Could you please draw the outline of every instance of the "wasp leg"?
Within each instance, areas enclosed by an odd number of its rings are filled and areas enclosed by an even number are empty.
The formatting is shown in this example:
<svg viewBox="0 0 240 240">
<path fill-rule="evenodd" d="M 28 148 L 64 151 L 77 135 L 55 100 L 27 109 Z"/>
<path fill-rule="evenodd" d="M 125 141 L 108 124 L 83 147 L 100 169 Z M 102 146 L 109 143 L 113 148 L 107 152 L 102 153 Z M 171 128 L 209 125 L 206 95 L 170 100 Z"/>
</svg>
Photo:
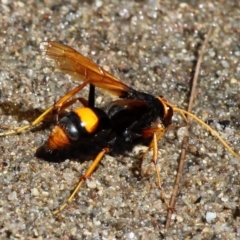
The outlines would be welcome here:
<svg viewBox="0 0 240 240">
<path fill-rule="evenodd" d="M 56 214 L 57 214 L 63 210 L 73 199 L 81 187 L 84 182 L 88 179 L 97 167 L 99 163 L 102 159 L 104 155 L 110 151 L 110 149 L 109 148 L 105 148 L 99 153 L 98 153 L 97 157 L 96 157 L 91 165 L 86 172 L 80 179 L 80 180 L 78 184 L 75 188 L 72 193 L 64 204 L 62 204 L 59 208 L 52 212 L 54 216 Z"/>
<path fill-rule="evenodd" d="M 59 118 L 59 114 L 70 106 L 71 106 L 76 102 L 78 101 L 82 103 L 81 104 L 85 107 L 88 107 L 88 101 L 86 99 L 79 97 L 80 98 L 75 98 L 65 103 L 60 107 L 62 108 L 55 108 L 52 110 L 52 114 L 56 116 L 54 116 L 56 123 L 57 123 L 59 119 L 58 116 Z"/>
<path fill-rule="evenodd" d="M 58 114 L 59 112 L 63 111 L 61 110 L 66 108 L 65 105 L 69 106 L 68 102 L 67 104 L 66 102 L 73 96 L 78 92 L 84 88 L 88 83 L 89 85 L 89 81 L 86 81 L 69 92 L 63 97 L 45 111 L 37 118 L 32 122 L 28 125 L 26 125 L 4 133 L 0 133 L 0 137 L 2 136 L 6 136 L 20 133 L 25 130 L 29 129 L 37 125 L 43 121 L 48 115 L 53 113 L 53 112 L 57 111 Z"/>
<path fill-rule="evenodd" d="M 85 99 L 81 97 L 77 98 L 75 98 L 65 103 L 64 104 L 61 108 L 61 112 L 67 108 L 72 105 L 76 102 L 78 101 L 82 103 L 81 104 L 85 107 L 88 107 L 88 101 Z"/>
<path fill-rule="evenodd" d="M 54 109 L 52 110 L 56 115 L 56 122 L 58 122 L 58 116 L 60 112 L 72 105 L 77 101 L 80 101 L 84 107 L 94 107 L 95 103 L 95 85 L 94 87 L 91 83 L 89 87 L 89 92 L 88 101 L 86 101 L 86 99 L 80 97 L 80 98 L 73 99 L 69 101 L 67 100 L 70 98 L 82 89 L 81 87 L 79 91 L 79 87 L 83 86 L 81 84 L 74 89 L 72 90 L 68 93 L 62 98 L 54 104 Z M 84 85 L 87 81 L 83 83 Z"/>
<path fill-rule="evenodd" d="M 161 185 L 161 180 L 159 170 L 156 165 L 158 156 L 158 148 L 157 144 L 158 142 L 162 137 L 165 133 L 166 132 L 166 128 L 162 127 L 160 127 L 156 128 L 144 129 L 143 133 L 143 137 L 145 137 L 151 135 L 152 135 L 152 139 L 151 143 L 150 143 L 148 148 L 144 153 L 141 159 L 141 166 L 144 159 L 148 153 L 149 151 L 153 150 L 152 163 L 154 164 L 156 173 L 157 174 L 158 184 L 160 187 Z"/>
<path fill-rule="evenodd" d="M 157 182 L 161 192 L 161 197 L 166 206 L 169 208 L 169 204 L 166 199 L 165 195 L 162 189 L 161 190 L 162 181 L 160 175 L 160 171 L 157 166 L 158 150 L 158 142 L 163 136 L 167 130 L 165 127 L 159 127 L 155 128 L 145 129 L 143 132 L 143 137 L 146 136 L 152 135 L 152 140 L 148 148 L 143 155 L 141 159 L 141 165 L 145 157 L 150 150 L 153 150 L 152 163 L 154 164 L 155 170 L 157 177 Z"/>
</svg>

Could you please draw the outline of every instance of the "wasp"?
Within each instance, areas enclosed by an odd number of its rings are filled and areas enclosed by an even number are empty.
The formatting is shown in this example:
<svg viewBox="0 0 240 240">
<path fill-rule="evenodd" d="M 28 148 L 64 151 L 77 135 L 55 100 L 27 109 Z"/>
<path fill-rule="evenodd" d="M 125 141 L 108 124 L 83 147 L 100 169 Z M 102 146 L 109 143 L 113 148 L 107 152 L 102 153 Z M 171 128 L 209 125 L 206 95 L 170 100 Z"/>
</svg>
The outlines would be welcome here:
<svg viewBox="0 0 240 240">
<path fill-rule="evenodd" d="M 61 149 L 66 149 L 82 141 L 87 141 L 95 137 L 99 132 L 106 131 L 108 137 L 106 146 L 98 153 L 90 167 L 80 179 L 79 183 L 65 203 L 52 213 L 56 214 L 62 210 L 71 202 L 82 185 L 90 176 L 95 170 L 105 154 L 110 152 L 115 144 L 122 142 L 129 143 L 137 140 L 150 139 L 149 147 L 142 157 L 143 159 L 149 151 L 153 150 L 152 161 L 154 163 L 159 185 L 161 185 L 161 179 L 156 164 L 158 156 L 158 142 L 161 138 L 171 126 L 174 112 L 180 113 L 186 125 L 187 123 L 186 115 L 191 117 L 201 124 L 215 136 L 220 140 L 220 141 L 235 157 L 240 158 L 220 136 L 216 131 L 193 114 L 177 107 L 171 104 L 161 96 L 154 96 L 150 94 L 136 90 L 116 78 L 101 67 L 89 59 L 70 47 L 58 42 L 52 41 L 42 42 L 40 48 L 45 59 L 53 62 L 55 68 L 70 75 L 82 83 L 66 94 L 28 125 L 0 134 L 0 136 L 5 136 L 20 133 L 41 123 L 50 115 L 54 114 L 57 116 L 76 102 L 80 102 L 83 106 L 72 110 L 59 120 L 51 132 L 48 139 L 43 147 L 49 152 Z M 95 106 L 95 87 L 102 89 L 117 97 L 117 100 L 113 100 L 109 109 L 105 111 Z M 74 96 L 79 92 L 89 84 L 89 94 L 87 100 L 83 98 Z"/>
</svg>

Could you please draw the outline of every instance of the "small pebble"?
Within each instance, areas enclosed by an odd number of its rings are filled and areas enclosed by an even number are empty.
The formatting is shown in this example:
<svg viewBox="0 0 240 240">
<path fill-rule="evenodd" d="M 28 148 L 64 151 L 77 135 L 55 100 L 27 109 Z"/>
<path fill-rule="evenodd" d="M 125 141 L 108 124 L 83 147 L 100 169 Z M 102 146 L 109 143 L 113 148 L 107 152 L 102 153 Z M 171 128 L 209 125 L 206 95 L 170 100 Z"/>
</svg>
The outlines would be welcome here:
<svg viewBox="0 0 240 240">
<path fill-rule="evenodd" d="M 8 196 L 8 200 L 11 201 L 17 200 L 17 193 L 15 191 L 11 192 Z"/>
<path fill-rule="evenodd" d="M 216 213 L 214 212 L 207 212 L 206 215 L 206 219 L 209 224 L 210 222 L 211 224 L 212 220 L 213 222 L 216 217 Z"/>
</svg>

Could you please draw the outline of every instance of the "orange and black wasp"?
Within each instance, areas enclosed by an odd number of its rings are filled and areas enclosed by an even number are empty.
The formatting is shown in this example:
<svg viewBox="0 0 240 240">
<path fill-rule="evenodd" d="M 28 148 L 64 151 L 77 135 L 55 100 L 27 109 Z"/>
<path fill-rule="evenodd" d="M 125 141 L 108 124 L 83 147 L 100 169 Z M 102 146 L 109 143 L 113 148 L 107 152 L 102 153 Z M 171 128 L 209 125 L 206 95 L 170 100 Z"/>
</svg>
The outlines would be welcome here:
<svg viewBox="0 0 240 240">
<path fill-rule="evenodd" d="M 43 122 L 49 115 L 54 114 L 58 115 L 70 106 L 79 101 L 84 105 L 71 111 L 58 121 L 57 125 L 53 129 L 44 147 L 49 152 L 61 149 L 65 149 L 81 141 L 86 141 L 92 138 L 102 131 L 109 132 L 106 146 L 100 151 L 87 171 L 81 178 L 77 186 L 65 204 L 53 213 L 61 211 L 75 196 L 80 187 L 85 181 L 94 171 L 105 154 L 111 151 L 114 145 L 119 142 L 129 143 L 137 139 L 150 139 L 149 149 L 143 154 L 143 158 L 149 150 L 153 150 L 152 161 L 154 163 L 158 179 L 158 184 L 162 185 L 156 164 L 158 151 L 158 141 L 165 133 L 172 123 L 172 117 L 175 111 L 180 113 L 187 124 L 186 115 L 188 115 L 200 123 L 219 139 L 220 141 L 235 157 L 240 158 L 219 135 L 218 133 L 200 119 L 193 114 L 177 107 L 171 104 L 161 96 L 156 96 L 143 92 L 138 91 L 120 81 L 101 67 L 73 49 L 63 44 L 56 42 L 51 41 L 41 43 L 41 48 L 44 58 L 53 62 L 55 67 L 61 71 L 71 75 L 75 79 L 83 82 L 69 92 L 44 112 L 30 124 L 4 133 L 0 133 L 0 136 L 4 136 L 19 133 Z M 112 101 L 108 111 L 95 107 L 95 87 L 105 90 L 119 99 Z M 88 100 L 80 97 L 72 98 L 87 85 L 89 85 L 89 93 Z"/>
</svg>

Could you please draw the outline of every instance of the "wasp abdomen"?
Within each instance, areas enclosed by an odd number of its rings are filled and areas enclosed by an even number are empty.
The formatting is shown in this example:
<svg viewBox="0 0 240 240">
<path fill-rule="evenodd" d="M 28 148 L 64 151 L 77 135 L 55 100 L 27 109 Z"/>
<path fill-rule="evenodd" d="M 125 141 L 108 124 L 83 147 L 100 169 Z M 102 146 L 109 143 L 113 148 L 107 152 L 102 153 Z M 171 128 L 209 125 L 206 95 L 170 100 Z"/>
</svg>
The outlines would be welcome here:
<svg viewBox="0 0 240 240">
<path fill-rule="evenodd" d="M 90 136 L 94 135 L 101 130 L 108 129 L 110 128 L 110 123 L 109 119 L 107 115 L 103 110 L 96 108 L 78 108 L 69 113 L 60 120 L 57 125 L 53 129 L 46 144 L 46 148 L 50 150 L 54 150 L 69 147 L 73 142 L 77 142 L 86 139 Z"/>
</svg>

